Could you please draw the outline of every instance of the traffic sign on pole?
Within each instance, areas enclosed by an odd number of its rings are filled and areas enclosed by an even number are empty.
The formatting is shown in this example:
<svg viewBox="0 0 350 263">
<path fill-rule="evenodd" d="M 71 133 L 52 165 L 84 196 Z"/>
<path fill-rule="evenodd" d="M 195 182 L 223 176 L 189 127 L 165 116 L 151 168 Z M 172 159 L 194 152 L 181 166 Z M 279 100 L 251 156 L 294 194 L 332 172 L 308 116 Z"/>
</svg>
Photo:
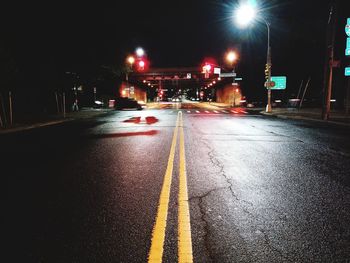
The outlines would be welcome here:
<svg viewBox="0 0 350 263">
<path fill-rule="evenodd" d="M 221 72 L 221 68 L 219 68 L 215 67 L 214 70 L 214 74 L 219 74 L 219 76 Z"/>
<path fill-rule="evenodd" d="M 271 76 L 271 79 L 270 88 L 274 90 L 282 90 L 286 89 L 286 86 L 287 80 L 286 76 Z M 273 84 L 274 82 L 274 86 Z"/>
<path fill-rule="evenodd" d="M 345 31 L 346 35 L 350 37 L 350 24 L 347 24 L 345 27 Z"/>
<path fill-rule="evenodd" d="M 347 76 L 350 76 L 350 67 L 346 67 L 345 70 L 345 74 L 343 75 Z"/>
<path fill-rule="evenodd" d="M 346 45 L 345 54 L 346 56 L 350 56 L 350 37 L 348 37 L 346 41 Z"/>
<path fill-rule="evenodd" d="M 231 72 L 229 73 L 222 73 L 218 76 L 223 77 L 235 77 L 237 74 L 235 72 Z"/>
</svg>

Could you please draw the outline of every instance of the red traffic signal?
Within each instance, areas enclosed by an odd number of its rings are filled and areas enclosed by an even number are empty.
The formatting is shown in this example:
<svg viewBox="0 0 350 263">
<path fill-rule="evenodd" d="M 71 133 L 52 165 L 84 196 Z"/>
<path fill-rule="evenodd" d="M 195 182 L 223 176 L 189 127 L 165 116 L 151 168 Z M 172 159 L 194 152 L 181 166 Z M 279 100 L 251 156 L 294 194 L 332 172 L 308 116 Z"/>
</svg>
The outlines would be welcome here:
<svg viewBox="0 0 350 263">
<path fill-rule="evenodd" d="M 205 63 L 205 65 L 201 68 L 203 69 L 203 73 L 211 73 L 212 67 L 209 63 Z"/>
</svg>

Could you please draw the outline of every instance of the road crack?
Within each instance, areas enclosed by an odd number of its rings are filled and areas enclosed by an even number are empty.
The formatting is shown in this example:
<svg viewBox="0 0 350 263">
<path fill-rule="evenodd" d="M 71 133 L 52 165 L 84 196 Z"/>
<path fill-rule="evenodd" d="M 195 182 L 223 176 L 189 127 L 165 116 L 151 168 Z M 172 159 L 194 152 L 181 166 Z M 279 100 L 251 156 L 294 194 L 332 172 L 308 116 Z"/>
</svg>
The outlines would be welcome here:
<svg viewBox="0 0 350 263">
<path fill-rule="evenodd" d="M 219 169 L 218 173 L 224 178 L 228 185 L 227 187 L 222 187 L 210 190 L 204 195 L 199 197 L 199 207 L 202 214 L 201 218 L 205 223 L 205 230 L 209 232 L 209 228 L 207 220 L 205 218 L 205 214 L 206 212 L 203 206 L 203 199 L 211 194 L 212 192 L 222 190 L 228 189 L 233 198 L 239 203 L 248 205 L 250 207 L 254 207 L 253 203 L 239 198 L 235 193 L 233 189 L 233 184 L 231 180 L 225 172 L 225 168 L 223 164 L 218 159 L 215 154 L 215 150 L 208 144 L 208 142 L 202 139 L 203 144 L 209 149 L 208 156 L 212 164 Z M 291 262 L 295 262 L 295 259 L 288 256 L 280 250 L 272 245 L 272 243 L 267 233 L 263 228 L 257 227 L 257 230 L 261 232 L 264 236 L 264 242 L 267 247 L 272 251 L 278 254 L 283 258 Z M 251 217 L 257 220 L 258 222 L 262 220 L 259 218 L 243 206 L 245 205 L 240 205 L 243 212 L 247 214 Z M 208 239 L 208 234 L 206 231 L 206 239 Z M 209 244 L 208 240 L 206 240 L 206 246 Z M 210 252 L 209 248 L 207 247 L 208 251 Z"/>
</svg>

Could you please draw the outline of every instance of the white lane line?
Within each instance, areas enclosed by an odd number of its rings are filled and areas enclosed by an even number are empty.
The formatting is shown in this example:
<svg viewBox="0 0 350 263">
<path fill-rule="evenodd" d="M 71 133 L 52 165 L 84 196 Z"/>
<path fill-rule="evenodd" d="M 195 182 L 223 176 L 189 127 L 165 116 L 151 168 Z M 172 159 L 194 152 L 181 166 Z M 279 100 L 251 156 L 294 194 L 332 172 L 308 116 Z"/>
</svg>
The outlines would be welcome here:
<svg viewBox="0 0 350 263">
<path fill-rule="evenodd" d="M 206 110 L 205 113 L 209 113 L 210 112 Z"/>
<path fill-rule="evenodd" d="M 242 110 L 241 111 L 241 112 L 247 114 L 249 112 Z"/>
<path fill-rule="evenodd" d="M 191 113 L 191 111 L 187 111 L 187 113 Z"/>
<path fill-rule="evenodd" d="M 231 110 L 231 112 L 237 114 L 238 112 L 234 110 Z"/>
<path fill-rule="evenodd" d="M 200 113 L 200 111 L 196 110 L 196 113 Z"/>
<path fill-rule="evenodd" d="M 221 111 L 224 113 L 230 113 L 228 111 L 224 110 Z"/>
<path fill-rule="evenodd" d="M 215 110 L 212 112 L 218 113 L 219 113 L 219 112 Z"/>
</svg>

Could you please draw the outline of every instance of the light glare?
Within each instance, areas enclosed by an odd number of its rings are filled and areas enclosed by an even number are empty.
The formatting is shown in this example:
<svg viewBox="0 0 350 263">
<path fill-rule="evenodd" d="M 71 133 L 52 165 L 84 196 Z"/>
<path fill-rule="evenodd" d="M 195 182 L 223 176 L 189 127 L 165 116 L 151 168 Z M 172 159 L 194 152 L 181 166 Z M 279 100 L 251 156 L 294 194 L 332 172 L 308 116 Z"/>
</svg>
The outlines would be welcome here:
<svg viewBox="0 0 350 263">
<path fill-rule="evenodd" d="M 135 62 L 135 58 L 133 56 L 129 56 L 128 58 L 128 62 L 129 64 L 133 64 Z"/>
<path fill-rule="evenodd" d="M 252 5 L 246 4 L 241 6 L 235 11 L 235 20 L 238 25 L 244 27 L 248 25 L 249 23 L 253 21 L 256 15 L 256 10 Z"/>
<path fill-rule="evenodd" d="M 136 50 L 136 54 L 138 57 L 142 57 L 144 54 L 145 53 L 143 49 L 141 48 L 137 48 Z"/>
<path fill-rule="evenodd" d="M 227 58 L 228 62 L 232 63 L 233 62 L 237 59 L 237 54 L 234 52 L 232 51 L 227 54 Z"/>
</svg>

